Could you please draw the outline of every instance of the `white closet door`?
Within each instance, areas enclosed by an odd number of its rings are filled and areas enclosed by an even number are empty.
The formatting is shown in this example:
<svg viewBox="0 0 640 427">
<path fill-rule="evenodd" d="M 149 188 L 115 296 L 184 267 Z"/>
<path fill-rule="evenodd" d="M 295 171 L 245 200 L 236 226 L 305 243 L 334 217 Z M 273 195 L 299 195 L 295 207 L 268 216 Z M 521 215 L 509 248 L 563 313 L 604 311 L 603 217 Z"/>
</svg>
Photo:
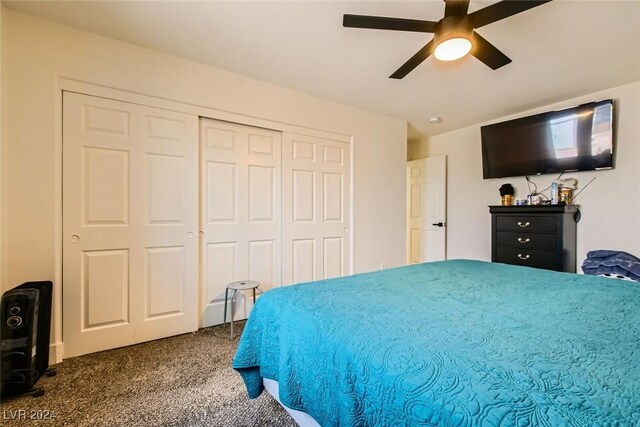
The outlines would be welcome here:
<svg viewBox="0 0 640 427">
<path fill-rule="evenodd" d="M 197 146 L 198 117 L 113 100 L 66 92 L 63 98 L 63 323 L 65 358 L 197 330 Z"/>
<path fill-rule="evenodd" d="M 275 131 L 208 119 L 201 119 L 200 129 L 201 151 L 201 276 L 202 326 L 222 324 L 226 284 L 236 280 L 257 280 L 262 291 L 280 285 L 281 249 L 280 225 L 281 187 L 281 134 Z M 234 318 L 246 318 L 252 305 L 252 299 L 240 293 Z"/>
<path fill-rule="evenodd" d="M 407 264 L 445 260 L 446 254 L 446 156 L 439 156 L 409 161 L 407 167 Z"/>
<path fill-rule="evenodd" d="M 291 284 L 336 277 L 349 274 L 349 261 L 350 245 L 348 228 L 349 216 L 350 149 L 346 143 L 301 135 L 284 133 L 283 141 L 283 284 Z"/>
</svg>

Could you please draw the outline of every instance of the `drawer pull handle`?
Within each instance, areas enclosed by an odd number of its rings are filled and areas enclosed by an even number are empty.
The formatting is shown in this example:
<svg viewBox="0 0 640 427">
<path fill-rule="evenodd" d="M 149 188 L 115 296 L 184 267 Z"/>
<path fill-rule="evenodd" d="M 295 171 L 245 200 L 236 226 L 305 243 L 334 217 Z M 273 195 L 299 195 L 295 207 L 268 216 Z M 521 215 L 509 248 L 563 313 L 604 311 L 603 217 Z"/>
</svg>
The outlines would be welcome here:
<svg viewBox="0 0 640 427">
<path fill-rule="evenodd" d="M 523 228 L 528 227 L 530 224 L 530 222 L 527 222 L 523 223 L 520 221 L 516 223 L 518 224 L 517 225 Z"/>
<path fill-rule="evenodd" d="M 519 238 L 517 239 L 519 243 L 525 244 L 530 242 L 530 238 L 522 239 L 521 237 L 517 237 Z"/>
<path fill-rule="evenodd" d="M 522 260 L 526 260 L 530 258 L 530 255 L 528 254 L 524 256 L 522 254 L 518 254 L 518 258 L 520 258 Z"/>
</svg>

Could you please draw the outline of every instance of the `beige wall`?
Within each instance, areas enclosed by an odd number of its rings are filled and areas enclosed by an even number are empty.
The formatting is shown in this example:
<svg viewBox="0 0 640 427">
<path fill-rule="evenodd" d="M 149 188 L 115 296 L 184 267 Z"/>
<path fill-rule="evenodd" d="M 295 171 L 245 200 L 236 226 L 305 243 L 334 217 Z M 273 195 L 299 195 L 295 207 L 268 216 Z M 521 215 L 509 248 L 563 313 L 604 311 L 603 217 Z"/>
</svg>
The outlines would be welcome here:
<svg viewBox="0 0 640 427">
<path fill-rule="evenodd" d="M 6 195 L 8 203 L 8 260 L 1 265 L 7 271 L 8 285 L 14 286 L 26 280 L 54 278 L 60 267 L 56 254 L 56 228 L 60 226 L 58 187 L 60 153 L 55 147 L 61 124 L 55 114 L 59 101 L 58 77 L 62 77 L 243 115 L 353 136 L 353 257 L 354 273 L 375 269 L 384 261 L 390 266 L 403 265 L 405 260 L 405 196 L 406 122 L 378 115 L 313 97 L 197 63 L 64 26 L 5 8 L 3 31 L 3 79 L 7 84 L 1 98 L 6 105 L 5 116 L 9 168 L 2 171 L 2 180 L 11 182 Z M 56 340 L 60 339 L 59 309 L 56 316 Z"/>
<path fill-rule="evenodd" d="M 593 177 L 597 178 L 575 201 L 581 206 L 582 218 L 578 225 L 577 258 L 578 270 L 588 251 L 598 249 L 617 249 L 630 252 L 640 256 L 640 227 L 637 222 L 640 215 L 640 82 L 626 85 L 590 94 L 512 116 L 494 120 L 490 123 L 544 111 L 572 106 L 584 102 L 612 98 L 616 101 L 617 114 L 616 121 L 615 169 L 595 172 L 568 173 L 563 177 L 576 177 L 580 189 Z M 483 180 L 482 171 L 480 124 L 433 137 L 423 143 L 424 157 L 446 154 L 448 158 L 448 225 L 447 252 L 448 258 L 459 258 L 490 259 L 490 216 L 486 205 L 499 204 L 498 188 L 504 183 L 509 182 L 513 184 L 519 196 L 526 197 L 527 187 L 524 177 Z M 532 178 L 540 190 L 546 188 L 557 175 L 545 175 Z"/>
<path fill-rule="evenodd" d="M 428 144 L 426 139 L 409 139 L 407 143 L 407 161 L 411 161 L 428 157 Z"/>
</svg>

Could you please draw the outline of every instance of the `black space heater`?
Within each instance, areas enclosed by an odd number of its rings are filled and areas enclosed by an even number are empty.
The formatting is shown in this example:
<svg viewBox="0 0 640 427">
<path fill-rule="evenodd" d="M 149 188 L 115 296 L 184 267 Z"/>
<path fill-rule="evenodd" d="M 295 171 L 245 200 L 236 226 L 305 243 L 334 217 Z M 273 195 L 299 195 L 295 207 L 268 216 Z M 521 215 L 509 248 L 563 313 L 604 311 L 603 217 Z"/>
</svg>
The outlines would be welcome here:
<svg viewBox="0 0 640 427">
<path fill-rule="evenodd" d="M 1 334 L 0 359 L 0 402 L 11 396 L 28 393 L 37 396 L 44 394 L 43 389 L 34 387 L 39 378 L 45 374 L 51 377 L 56 372 L 48 369 L 52 296 L 52 282 L 46 280 L 40 282 L 28 282 L 8 291 L 3 294 L 1 304 L 1 321 L 0 330 Z"/>
</svg>

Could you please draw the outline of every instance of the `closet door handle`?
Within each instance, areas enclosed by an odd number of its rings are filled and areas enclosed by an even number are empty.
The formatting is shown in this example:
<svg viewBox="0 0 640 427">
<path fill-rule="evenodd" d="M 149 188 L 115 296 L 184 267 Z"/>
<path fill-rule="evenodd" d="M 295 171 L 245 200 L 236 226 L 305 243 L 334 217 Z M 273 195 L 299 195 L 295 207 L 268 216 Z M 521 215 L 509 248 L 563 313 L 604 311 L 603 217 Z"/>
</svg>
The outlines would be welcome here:
<svg viewBox="0 0 640 427">
<path fill-rule="evenodd" d="M 530 258 L 530 255 L 528 254 L 525 256 L 521 255 L 523 254 L 517 254 L 518 258 L 522 260 L 526 260 Z"/>
<path fill-rule="evenodd" d="M 518 220 L 517 225 L 523 228 L 525 228 L 529 226 L 530 224 L 530 222 L 528 222 L 522 223 L 520 220 L 519 222 Z"/>
<path fill-rule="evenodd" d="M 525 244 L 530 242 L 530 238 L 522 239 L 524 238 L 518 237 L 517 239 L 519 243 Z"/>
</svg>

